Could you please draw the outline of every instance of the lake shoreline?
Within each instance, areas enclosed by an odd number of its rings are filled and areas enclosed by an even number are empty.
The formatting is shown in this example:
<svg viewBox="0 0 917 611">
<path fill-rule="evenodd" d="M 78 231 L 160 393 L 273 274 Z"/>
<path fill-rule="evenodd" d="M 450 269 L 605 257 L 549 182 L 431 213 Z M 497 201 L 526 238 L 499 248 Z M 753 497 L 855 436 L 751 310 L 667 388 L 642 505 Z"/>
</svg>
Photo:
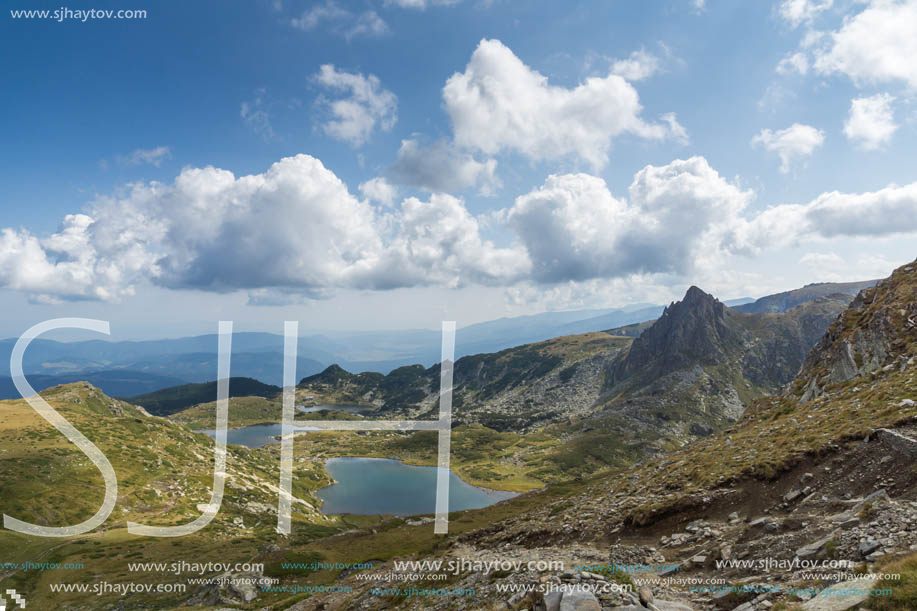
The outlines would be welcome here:
<svg viewBox="0 0 917 611">
<path fill-rule="evenodd" d="M 405 502 L 405 498 L 414 499 L 435 489 L 438 478 L 435 465 L 422 465 L 412 464 L 399 458 L 355 456 L 334 456 L 321 459 L 322 466 L 328 479 L 331 483 L 315 491 L 314 497 L 321 502 L 320 509 L 326 515 L 390 515 L 403 517 L 433 514 L 433 508 L 405 509 L 411 505 Z M 450 512 L 479 509 L 514 498 L 522 493 L 474 485 L 461 478 L 457 472 L 450 468 Z M 420 491 L 393 496 L 391 492 L 412 481 L 416 488 L 418 477 L 427 480 Z M 340 462 L 339 469 L 345 469 L 345 482 L 332 474 L 332 461 Z M 387 479 L 394 480 L 392 488 L 373 492 L 372 487 Z M 335 506 L 329 510 L 324 509 L 330 504 Z M 355 488 L 357 492 L 358 499 L 353 498 Z M 331 490 L 336 486 L 345 486 L 336 490 Z M 380 499 L 382 503 L 384 510 L 379 508 Z"/>
<path fill-rule="evenodd" d="M 323 464 L 332 458 L 372 458 L 397 460 L 406 465 L 421 467 L 434 467 L 438 464 L 435 456 L 427 456 L 407 455 L 399 453 L 384 453 L 365 447 L 350 447 L 346 444 L 339 448 L 320 453 L 316 456 Z M 458 464 L 453 460 L 450 465 L 450 470 L 460 479 L 467 484 L 484 489 L 502 492 L 524 493 L 543 489 L 545 487 L 526 485 L 517 481 L 496 479 L 483 479 L 475 477 L 468 471 L 473 471 L 482 465 L 473 462 L 469 464 Z M 253 448 L 262 448 L 279 443 L 281 439 L 278 430 L 267 440 L 259 440 L 257 446 L 230 440 L 229 443 Z M 262 427 L 279 427 L 283 423 L 274 421 L 265 421 L 228 429 L 235 432 Z M 317 431 L 309 430 L 310 420 L 294 420 L 294 426 L 303 429 L 295 431 L 294 438 L 298 438 L 304 433 Z M 193 432 L 212 435 L 214 429 L 198 429 Z M 333 409 L 333 406 L 320 406 L 326 409 Z M 349 405 L 344 407 L 357 408 L 358 406 Z"/>
</svg>

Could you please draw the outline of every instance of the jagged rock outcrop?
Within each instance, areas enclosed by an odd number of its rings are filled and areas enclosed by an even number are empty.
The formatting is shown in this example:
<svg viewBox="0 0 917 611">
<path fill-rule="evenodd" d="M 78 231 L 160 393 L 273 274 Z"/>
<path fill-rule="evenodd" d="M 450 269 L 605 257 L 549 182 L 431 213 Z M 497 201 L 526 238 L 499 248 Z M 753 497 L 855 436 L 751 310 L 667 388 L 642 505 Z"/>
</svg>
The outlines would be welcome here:
<svg viewBox="0 0 917 611">
<path fill-rule="evenodd" d="M 624 380 L 640 372 L 650 376 L 664 375 L 678 369 L 686 369 L 698 365 L 712 365 L 724 362 L 732 351 L 740 349 L 743 343 L 743 331 L 734 321 L 735 313 L 713 297 L 695 286 L 688 289 L 682 301 L 674 303 L 665 309 L 661 317 L 634 342 L 626 356 L 612 368 L 612 381 Z"/>
<path fill-rule="evenodd" d="M 828 386 L 873 373 L 885 368 L 903 368 L 913 364 L 913 350 L 909 350 L 917 340 L 917 262 L 899 268 L 890 278 L 881 281 L 874 287 L 862 290 L 841 317 L 831 325 L 826 333 L 807 357 L 795 387 L 805 401 L 822 395 Z"/>
<path fill-rule="evenodd" d="M 706 434 L 738 418 L 752 401 L 764 394 L 778 392 L 799 370 L 807 353 L 850 300 L 845 294 L 830 295 L 805 302 L 785 312 L 749 314 L 735 311 L 693 285 L 681 301 L 668 306 L 662 316 L 634 340 L 629 350 L 610 365 L 606 375 L 606 409 L 615 414 L 626 416 L 635 427 L 662 433 L 667 437 L 684 438 Z"/>
</svg>

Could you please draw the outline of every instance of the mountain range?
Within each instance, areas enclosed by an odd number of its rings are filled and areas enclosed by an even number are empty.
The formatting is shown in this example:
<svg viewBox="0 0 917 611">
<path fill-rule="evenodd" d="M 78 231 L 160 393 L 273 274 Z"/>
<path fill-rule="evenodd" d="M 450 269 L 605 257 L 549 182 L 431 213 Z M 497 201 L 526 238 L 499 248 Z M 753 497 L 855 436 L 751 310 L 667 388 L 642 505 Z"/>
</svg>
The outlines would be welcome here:
<svg viewBox="0 0 917 611">
<path fill-rule="evenodd" d="M 699 609 L 906 610 L 915 608 L 917 575 L 917 474 L 913 468 L 917 442 L 917 260 L 863 291 L 831 324 L 804 359 L 801 369 L 780 392 L 755 399 L 734 424 L 683 446 L 655 454 L 633 464 L 525 495 L 468 517 L 489 524 L 461 534 L 433 550 L 412 549 L 412 559 L 499 558 L 563 558 L 583 571 L 512 572 L 494 577 L 472 572 L 454 578 L 449 587 L 476 590 L 476 605 L 522 609 Z M 680 369 L 691 351 L 697 360 L 724 357 L 739 340 L 734 322 L 698 290 L 664 314 L 662 327 L 645 333 L 646 346 L 623 353 L 612 368 L 626 383 L 648 368 L 663 368 L 654 356 Z M 382 580 L 344 578 L 335 585 L 353 588 L 345 594 L 325 594 L 293 607 L 298 610 L 333 608 L 367 608 Z M 708 313 L 705 331 L 692 322 L 672 335 L 666 327 L 679 327 L 688 319 L 687 304 L 707 302 L 699 309 Z M 350 539 L 350 545 L 372 547 L 382 535 L 367 531 Z M 443 600 L 429 606 L 405 603 L 404 608 L 455 609 Z M 662 337 L 685 339 L 681 348 L 657 344 Z M 630 592 L 615 592 L 601 586 L 615 583 L 633 586 Z M 568 593 L 576 586 L 593 586 L 589 593 Z M 648 566 L 644 573 L 614 567 Z M 410 527 L 393 536 L 410 536 Z"/>
<path fill-rule="evenodd" d="M 324 515 L 315 491 L 330 482 L 319 453 L 303 452 L 303 442 L 353 455 L 387 455 L 434 465 L 425 434 L 316 435 L 297 443 L 293 496 L 294 536 L 275 533 L 280 451 L 276 445 L 259 448 L 230 447 L 226 498 L 216 522 L 188 540 L 147 539 L 141 553 L 124 530 L 124 519 L 163 525 L 190 521 L 207 505 L 214 442 L 189 430 L 213 418 L 215 383 L 182 385 L 122 402 L 83 382 L 51 388 L 41 395 L 103 450 L 119 473 L 119 512 L 96 536 L 65 541 L 34 541 L 6 530 L 0 536 L 13 561 L 79 562 L 90 568 L 69 573 L 67 579 L 91 581 L 94 574 L 116 574 L 132 558 L 168 560 L 206 551 L 232 562 L 263 562 L 253 577 L 270 576 L 285 585 L 342 585 L 306 597 L 213 585 L 155 600 L 177 606 L 285 608 L 294 609 L 377 609 L 380 576 L 393 572 L 395 559 L 564 559 L 569 564 L 596 566 L 596 571 L 461 573 L 449 577 L 448 587 L 475 589 L 475 599 L 394 597 L 385 604 L 411 609 L 554 608 L 566 599 L 566 608 L 695 609 L 801 605 L 815 594 L 787 595 L 789 587 L 816 592 L 826 584 L 792 571 L 776 573 L 748 567 L 716 568 L 714 560 L 838 558 L 864 564 L 858 575 L 876 568 L 917 578 L 908 550 L 917 545 L 914 458 L 917 454 L 917 261 L 856 295 L 806 290 L 811 299 L 782 299 L 783 312 L 742 312 L 695 287 L 629 335 L 611 329 L 556 337 L 494 352 L 463 356 L 455 364 L 453 451 L 456 470 L 475 481 L 499 483 L 518 471 L 549 485 L 484 509 L 453 514 L 448 537 L 436 536 L 425 519 Z M 0 403 L 0 497 L 4 513 L 48 524 L 71 523 L 90 516 L 101 498 L 102 480 L 94 467 L 21 400 Z M 296 390 L 298 404 L 359 403 L 376 407 L 366 418 L 434 417 L 440 367 L 415 364 L 383 372 L 350 372 L 336 364 L 302 378 Z M 726 576 L 729 584 L 772 586 L 766 599 L 742 589 L 698 590 L 657 580 L 628 594 L 606 592 L 577 599 L 545 596 L 530 584 L 634 583 L 635 577 L 608 566 L 679 564 L 679 577 L 703 579 Z M 279 414 L 279 388 L 242 378 L 231 380 L 230 420 L 244 413 L 252 423 Z M 4 570 L 5 586 L 27 593 L 38 607 L 58 573 Z M 284 565 L 319 561 L 374 563 L 373 578 L 339 570 L 289 571 Z M 144 608 L 149 599 L 105 596 L 89 601 L 97 608 Z M 87 606 L 87 599 L 76 593 L 54 601 L 61 608 Z M 163 579 L 159 572 L 130 573 L 143 583 Z M 515 594 L 498 588 L 509 585 L 524 588 Z"/>
<path fill-rule="evenodd" d="M 78 380 L 88 380 L 113 396 L 134 396 L 175 385 L 206 382 L 215 378 L 217 335 L 209 334 L 185 338 L 141 341 L 58 341 L 39 339 L 33 340 L 24 358 L 23 367 L 34 388 L 41 389 Z M 315 334 L 299 338 L 297 371 L 300 376 L 311 376 L 334 362 L 353 372 L 376 371 L 387 373 L 402 366 L 419 363 L 429 367 L 439 360 L 441 332 L 428 330 L 391 331 Z M 495 320 L 461 327 L 457 334 L 457 356 L 492 352 L 566 335 L 605 330 L 655 319 L 662 313 L 663 306 L 641 304 L 623 309 L 602 309 L 556 312 Z M 283 337 L 272 333 L 238 332 L 233 335 L 232 372 L 234 376 L 254 378 L 268 384 L 281 385 L 282 378 Z M 18 398 L 10 378 L 0 375 L 0 398 Z M 0 363 L 8 363 L 16 339 L 0 339 Z M 740 306 L 752 300 L 739 298 L 726 304 Z M 831 284 L 823 284 L 823 291 L 830 291 Z M 840 293 L 848 285 L 837 285 Z"/>
</svg>

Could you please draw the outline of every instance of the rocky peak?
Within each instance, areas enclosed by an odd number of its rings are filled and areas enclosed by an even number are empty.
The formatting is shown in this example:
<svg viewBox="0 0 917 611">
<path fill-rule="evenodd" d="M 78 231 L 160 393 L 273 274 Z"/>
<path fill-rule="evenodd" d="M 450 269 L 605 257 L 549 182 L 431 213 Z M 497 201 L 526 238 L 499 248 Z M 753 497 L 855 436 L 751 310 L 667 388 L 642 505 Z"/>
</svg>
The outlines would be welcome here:
<svg viewBox="0 0 917 611">
<path fill-rule="evenodd" d="M 614 380 L 622 380 L 647 367 L 652 368 L 652 375 L 663 375 L 668 372 L 701 364 L 716 364 L 724 361 L 729 347 L 741 346 L 741 329 L 731 321 L 734 315 L 723 303 L 693 285 L 680 302 L 675 302 L 666 308 L 660 318 L 639 337 L 635 340 L 628 353 L 614 368 Z"/>
<path fill-rule="evenodd" d="M 355 376 L 345 370 L 337 364 L 332 364 L 321 372 L 305 378 L 300 381 L 300 386 L 317 383 L 332 385 L 333 386 L 350 381 Z"/>
</svg>

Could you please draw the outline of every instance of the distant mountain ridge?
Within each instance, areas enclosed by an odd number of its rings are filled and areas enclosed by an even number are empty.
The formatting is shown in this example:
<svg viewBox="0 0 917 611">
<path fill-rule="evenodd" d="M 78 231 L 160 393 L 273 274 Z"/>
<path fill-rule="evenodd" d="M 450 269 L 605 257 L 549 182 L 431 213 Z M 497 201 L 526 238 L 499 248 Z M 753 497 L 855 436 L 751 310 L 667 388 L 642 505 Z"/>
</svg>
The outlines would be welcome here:
<svg viewBox="0 0 917 611">
<path fill-rule="evenodd" d="M 455 364 L 453 400 L 455 422 L 476 422 L 500 430 L 523 430 L 532 425 L 587 412 L 598 398 L 601 389 L 602 369 L 610 359 L 629 344 L 631 340 L 602 333 L 591 333 L 561 337 L 491 353 L 461 357 Z M 401 367 L 387 374 L 363 372 L 355 375 L 334 364 L 321 373 L 303 379 L 297 388 L 300 394 L 319 402 L 372 404 L 387 412 L 416 416 L 435 413 L 438 401 L 440 368 L 438 364 L 428 368 L 418 365 Z"/>
<path fill-rule="evenodd" d="M 878 280 L 863 281 L 842 283 L 812 283 L 801 288 L 766 296 L 753 302 L 733 307 L 738 311 L 748 313 L 779 313 L 806 302 L 834 294 L 845 294 L 854 297 L 863 289 L 874 286 L 878 283 Z"/>
<path fill-rule="evenodd" d="M 185 383 L 203 383 L 215 378 L 217 335 L 212 334 L 175 339 L 115 342 L 98 340 L 65 342 L 35 339 L 24 357 L 24 370 L 37 389 L 80 380 L 88 380 L 112 396 L 131 396 Z M 553 312 L 489 321 L 460 328 L 457 333 L 456 351 L 457 357 L 490 353 L 558 337 L 606 330 L 632 337 L 637 336 L 665 311 L 663 306 L 640 304 L 626 308 Z M 418 363 L 425 367 L 434 366 L 440 357 L 440 332 L 427 330 L 314 334 L 299 339 L 297 373 L 302 378 L 320 372 L 330 363 L 337 363 L 348 371 L 389 373 L 402 367 Z M 234 376 L 253 378 L 268 384 L 282 384 L 283 336 L 269 333 L 239 332 L 233 334 L 232 372 Z M 869 281 L 854 283 L 820 283 L 762 298 L 752 303 L 742 305 L 746 299 L 726 301 L 742 312 L 762 311 L 778 312 L 833 292 L 851 295 L 860 287 L 875 283 Z M 0 340 L 0 363 L 8 363 L 15 339 Z M 14 398 L 18 396 L 8 379 L 0 378 L 0 398 Z"/>
<path fill-rule="evenodd" d="M 182 384 L 183 380 L 174 377 L 164 376 L 129 370 L 108 370 L 103 371 L 47 376 L 49 375 L 27 374 L 28 383 L 38 392 L 59 385 L 85 381 L 103 390 L 110 396 L 129 396 L 153 391 L 162 388 Z M 19 393 L 10 377 L 0 377 L 0 400 L 20 398 Z"/>
</svg>

